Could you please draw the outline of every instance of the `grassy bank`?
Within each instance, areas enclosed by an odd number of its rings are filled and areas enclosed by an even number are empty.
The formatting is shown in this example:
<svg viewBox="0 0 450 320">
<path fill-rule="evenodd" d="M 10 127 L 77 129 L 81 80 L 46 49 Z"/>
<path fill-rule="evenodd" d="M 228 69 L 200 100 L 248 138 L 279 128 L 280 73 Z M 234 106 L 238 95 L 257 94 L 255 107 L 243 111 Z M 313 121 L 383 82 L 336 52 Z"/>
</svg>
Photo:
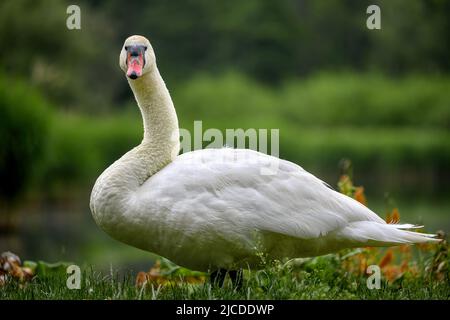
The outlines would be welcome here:
<svg viewBox="0 0 450 320">
<path fill-rule="evenodd" d="M 120 278 L 114 271 L 104 274 L 87 267 L 83 269 L 80 290 L 71 290 L 66 287 L 67 276 L 63 273 L 36 277 L 29 282 L 8 281 L 0 291 L 0 299 L 428 299 L 450 299 L 450 286 L 448 268 L 448 247 L 442 246 L 415 248 L 407 247 L 385 250 L 377 249 L 349 250 L 336 254 L 310 259 L 266 263 L 262 260 L 261 270 L 255 271 L 245 270 L 242 289 L 235 288 L 228 280 L 221 289 L 210 284 L 206 274 L 201 274 L 169 266 L 153 268 L 145 280 L 136 280 L 136 274 L 129 274 Z M 381 266 L 381 280 L 379 288 L 368 289 L 367 283 L 369 275 L 364 272 L 371 263 Z"/>
</svg>

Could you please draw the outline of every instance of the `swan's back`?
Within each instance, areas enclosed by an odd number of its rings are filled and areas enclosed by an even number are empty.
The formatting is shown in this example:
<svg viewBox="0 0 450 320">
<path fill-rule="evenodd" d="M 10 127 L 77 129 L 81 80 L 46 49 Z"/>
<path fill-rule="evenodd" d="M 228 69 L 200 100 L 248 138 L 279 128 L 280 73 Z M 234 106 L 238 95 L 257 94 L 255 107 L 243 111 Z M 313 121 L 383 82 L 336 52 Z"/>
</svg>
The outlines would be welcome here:
<svg viewBox="0 0 450 320">
<path fill-rule="evenodd" d="M 306 171 L 296 164 L 251 150 L 224 148 L 222 149 L 208 149 L 191 152 L 179 156 L 169 165 L 146 181 L 140 191 L 141 197 L 160 202 L 171 201 L 163 205 L 169 206 L 174 214 L 192 214 L 192 217 L 201 218 L 197 215 L 204 214 L 209 220 L 215 216 L 219 219 L 234 219 L 245 225 L 268 231 L 279 233 L 301 238 L 316 238 L 344 226 L 350 222 L 361 221 L 373 221 L 384 224 L 384 221 L 367 208 L 356 201 L 331 189 L 325 183 Z M 261 174 L 270 168 L 270 163 L 274 174 Z"/>
<path fill-rule="evenodd" d="M 224 148 L 199 150 L 181 155 L 146 181 L 137 192 L 130 206 L 128 221 L 135 221 L 131 229 L 142 238 L 142 233 L 148 234 L 146 241 L 131 244 L 165 256 L 182 265 L 204 271 L 211 267 L 229 267 L 234 264 L 254 263 L 257 251 L 262 251 L 275 258 L 308 256 L 328 253 L 345 247 L 412 242 L 418 239 L 407 239 L 406 235 L 415 233 L 401 230 L 395 225 L 389 225 L 369 209 L 356 201 L 331 189 L 320 180 L 293 163 L 249 150 Z M 260 174 L 271 165 L 274 174 Z"/>
</svg>

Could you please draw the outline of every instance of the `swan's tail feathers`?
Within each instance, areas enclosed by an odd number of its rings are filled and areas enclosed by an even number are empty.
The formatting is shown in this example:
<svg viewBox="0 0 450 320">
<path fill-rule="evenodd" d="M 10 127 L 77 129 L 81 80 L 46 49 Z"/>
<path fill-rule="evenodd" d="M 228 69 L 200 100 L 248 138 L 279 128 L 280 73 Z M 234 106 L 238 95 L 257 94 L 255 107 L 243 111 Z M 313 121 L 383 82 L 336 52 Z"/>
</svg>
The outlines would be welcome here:
<svg viewBox="0 0 450 320">
<path fill-rule="evenodd" d="M 423 227 L 409 224 L 386 224 L 370 221 L 362 221 L 358 222 L 353 222 L 338 232 L 338 236 L 340 239 L 349 241 L 356 245 L 369 246 L 392 246 L 404 244 L 408 244 L 432 242 L 438 242 L 442 239 L 437 239 L 435 234 L 431 234 L 421 233 L 413 231 L 409 231 L 408 229 L 415 229 Z"/>
</svg>

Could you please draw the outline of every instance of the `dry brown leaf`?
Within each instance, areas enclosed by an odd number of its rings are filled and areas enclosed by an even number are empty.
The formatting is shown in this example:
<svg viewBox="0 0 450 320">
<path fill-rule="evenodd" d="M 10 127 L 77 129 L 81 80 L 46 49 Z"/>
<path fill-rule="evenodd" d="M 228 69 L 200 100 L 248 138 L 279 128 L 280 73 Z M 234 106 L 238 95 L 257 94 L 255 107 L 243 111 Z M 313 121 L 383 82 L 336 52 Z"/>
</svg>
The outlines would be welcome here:
<svg viewBox="0 0 450 320">
<path fill-rule="evenodd" d="M 197 284 L 204 283 L 207 279 L 203 276 L 174 276 L 161 274 L 161 264 L 158 259 L 148 272 L 139 272 L 136 278 L 136 286 L 141 287 L 148 283 L 150 284 L 161 285 L 174 284 L 182 282 L 193 284 Z"/>
<path fill-rule="evenodd" d="M 4 285 L 9 277 L 16 279 L 20 281 L 31 280 L 34 276 L 33 272 L 30 268 L 22 267 L 20 258 L 15 254 L 11 252 L 3 252 L 0 256 L 0 286 Z"/>
<path fill-rule="evenodd" d="M 389 224 L 395 224 L 399 222 L 400 220 L 400 216 L 399 212 L 397 208 L 395 208 L 390 212 L 392 213 L 387 214 L 386 218 L 386 222 Z"/>
<path fill-rule="evenodd" d="M 364 193 L 364 187 L 360 187 L 362 186 L 355 188 L 354 196 L 355 200 L 356 200 L 365 206 L 367 206 L 367 200 Z"/>
<path fill-rule="evenodd" d="M 144 272 L 139 272 L 136 278 L 136 282 L 135 283 L 137 287 L 141 287 L 145 285 L 147 282 L 147 274 Z"/>
<path fill-rule="evenodd" d="M 393 253 L 391 249 L 388 249 L 388 250 L 384 256 L 381 260 L 379 264 L 379 267 L 382 269 L 388 265 L 393 259 Z"/>
<path fill-rule="evenodd" d="M 383 273 L 385 277 L 389 282 L 393 282 L 402 276 L 403 274 L 401 271 L 400 267 L 398 266 L 388 265 L 390 266 L 386 266 L 383 270 Z"/>
</svg>

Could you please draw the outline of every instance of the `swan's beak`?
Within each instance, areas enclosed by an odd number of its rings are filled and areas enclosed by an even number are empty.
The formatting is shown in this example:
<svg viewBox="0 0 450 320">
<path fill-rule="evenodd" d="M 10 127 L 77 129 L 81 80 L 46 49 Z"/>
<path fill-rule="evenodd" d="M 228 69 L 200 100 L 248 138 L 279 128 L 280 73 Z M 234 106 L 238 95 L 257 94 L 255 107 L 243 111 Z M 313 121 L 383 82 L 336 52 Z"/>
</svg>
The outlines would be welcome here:
<svg viewBox="0 0 450 320">
<path fill-rule="evenodd" d="M 127 76 L 131 79 L 136 79 L 142 75 L 142 72 L 145 62 L 144 54 L 145 48 L 144 46 L 130 46 L 128 47 L 127 48 Z"/>
</svg>

